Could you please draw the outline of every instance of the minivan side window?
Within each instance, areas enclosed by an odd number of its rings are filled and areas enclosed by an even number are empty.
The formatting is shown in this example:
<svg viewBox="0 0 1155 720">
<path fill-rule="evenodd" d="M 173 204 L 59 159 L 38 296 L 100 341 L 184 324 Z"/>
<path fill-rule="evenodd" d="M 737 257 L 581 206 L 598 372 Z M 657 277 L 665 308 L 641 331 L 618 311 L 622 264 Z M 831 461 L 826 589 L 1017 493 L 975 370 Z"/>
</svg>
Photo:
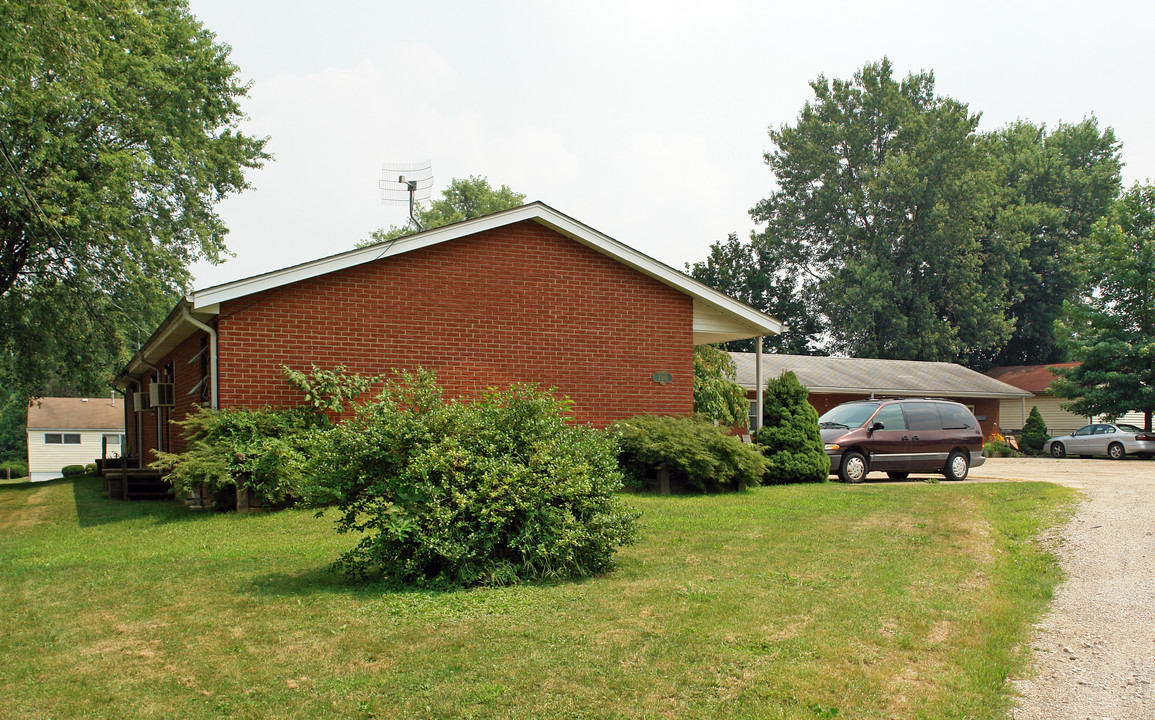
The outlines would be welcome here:
<svg viewBox="0 0 1155 720">
<path fill-rule="evenodd" d="M 906 424 L 901 405 L 895 404 L 883 406 L 874 416 L 872 422 L 882 422 L 885 430 L 906 430 Z"/>
<path fill-rule="evenodd" d="M 929 402 L 902 403 L 906 416 L 908 430 L 915 431 L 941 430 L 943 426 L 936 404 Z"/>
<path fill-rule="evenodd" d="M 969 411 L 965 407 L 943 403 L 937 405 L 942 419 L 943 429 L 969 429 L 975 427 L 975 420 Z"/>
</svg>

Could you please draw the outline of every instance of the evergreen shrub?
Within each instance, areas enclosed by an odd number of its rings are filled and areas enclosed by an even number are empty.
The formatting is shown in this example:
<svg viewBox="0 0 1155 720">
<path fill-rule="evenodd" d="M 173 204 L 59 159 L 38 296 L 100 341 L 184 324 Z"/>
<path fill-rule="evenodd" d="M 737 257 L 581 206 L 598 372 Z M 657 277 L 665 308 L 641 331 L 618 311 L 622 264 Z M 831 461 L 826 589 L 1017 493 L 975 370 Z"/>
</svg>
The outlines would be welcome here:
<svg viewBox="0 0 1155 720">
<path fill-rule="evenodd" d="M 640 415 L 616 422 L 610 428 L 621 448 L 620 462 L 632 485 L 641 486 L 660 469 L 667 469 L 672 479 L 703 491 L 734 489 L 741 483 L 751 486 L 761 484 L 766 461 L 754 446 L 746 444 L 703 417 L 679 417 Z"/>
<path fill-rule="evenodd" d="M 84 465 L 75 464 L 64 466 L 61 470 L 62 476 L 66 478 L 75 477 L 82 477 L 85 473 L 85 469 Z"/>
<path fill-rule="evenodd" d="M 757 439 L 766 457 L 766 482 L 773 483 L 824 482 L 829 478 L 830 462 L 825 450 L 819 427 L 817 410 L 808 401 L 808 391 L 797 379 L 793 372 L 785 371 L 782 375 L 767 382 L 763 402 L 763 426 L 759 431 Z"/>
<path fill-rule="evenodd" d="M 585 577 L 612 569 L 615 549 L 636 539 L 638 513 L 628 509 L 617 492 L 622 486 L 615 441 L 604 432 L 568 424 L 570 404 L 532 386 L 516 385 L 504 391 L 490 390 L 476 401 L 445 400 L 431 373 L 399 373 L 374 401 L 359 408 L 341 424 L 311 437 L 309 468 L 317 484 L 316 499 L 332 501 L 338 510 L 337 531 L 361 534 L 360 541 L 333 566 L 358 580 L 380 577 L 389 584 L 443 588 Z"/>
<path fill-rule="evenodd" d="M 89 463 L 84 465 L 84 475 L 90 477 L 97 477 L 97 467 L 95 463 Z"/>
<path fill-rule="evenodd" d="M 1029 454 L 1034 455 L 1041 455 L 1044 445 L 1049 436 L 1049 432 L 1044 420 L 1036 405 L 1032 409 L 1023 427 L 1019 443 L 1020 449 Z"/>
</svg>

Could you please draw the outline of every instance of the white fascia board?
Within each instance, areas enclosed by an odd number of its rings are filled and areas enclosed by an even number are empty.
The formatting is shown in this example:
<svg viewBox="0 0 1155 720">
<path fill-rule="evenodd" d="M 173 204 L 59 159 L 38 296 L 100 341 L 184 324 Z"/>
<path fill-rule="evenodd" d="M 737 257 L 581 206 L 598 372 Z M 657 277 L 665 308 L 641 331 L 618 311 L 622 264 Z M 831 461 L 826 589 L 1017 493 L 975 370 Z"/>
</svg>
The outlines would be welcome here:
<svg viewBox="0 0 1155 720">
<path fill-rule="evenodd" d="M 781 322 L 727 296 L 654 259 L 647 256 L 539 202 L 535 202 L 520 207 L 339 254 L 256 276 L 196 291 L 189 296 L 190 308 L 197 312 L 210 312 L 222 302 L 261 292 L 376 260 L 399 255 L 462 237 L 528 220 L 534 220 L 688 295 L 732 319 L 734 325 L 716 336 L 727 340 L 782 333 L 784 327 Z"/>
</svg>

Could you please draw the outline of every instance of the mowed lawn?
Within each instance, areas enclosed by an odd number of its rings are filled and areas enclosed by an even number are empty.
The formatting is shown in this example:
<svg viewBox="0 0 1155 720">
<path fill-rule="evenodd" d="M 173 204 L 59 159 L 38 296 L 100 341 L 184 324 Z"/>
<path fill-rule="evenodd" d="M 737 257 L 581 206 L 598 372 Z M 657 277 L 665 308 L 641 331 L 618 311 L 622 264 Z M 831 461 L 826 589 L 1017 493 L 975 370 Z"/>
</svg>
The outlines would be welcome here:
<svg viewBox="0 0 1155 720">
<path fill-rule="evenodd" d="M 0 716 L 8 718 L 847 718 L 1006 718 L 1011 697 L 1005 677 L 1025 666 L 1030 626 L 1044 611 L 1060 573 L 1039 535 L 1069 515 L 1072 491 L 1048 484 L 928 483 L 768 487 L 741 494 L 686 497 L 628 496 L 627 501 L 644 512 L 642 540 L 621 552 L 619 570 L 584 582 L 452 592 L 402 592 L 347 584 L 326 566 L 355 539 L 334 533 L 332 519 L 301 510 L 244 516 L 197 513 L 170 503 L 124 503 L 101 498 L 98 480 L 0 486 Z"/>
</svg>

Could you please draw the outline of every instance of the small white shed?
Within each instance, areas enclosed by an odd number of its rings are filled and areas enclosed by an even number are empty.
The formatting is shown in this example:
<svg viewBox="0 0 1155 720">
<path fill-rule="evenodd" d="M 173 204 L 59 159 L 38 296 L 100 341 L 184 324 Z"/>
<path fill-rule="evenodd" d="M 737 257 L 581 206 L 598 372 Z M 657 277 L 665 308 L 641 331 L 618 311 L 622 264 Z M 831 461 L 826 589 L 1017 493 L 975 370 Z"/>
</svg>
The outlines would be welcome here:
<svg viewBox="0 0 1155 720">
<path fill-rule="evenodd" d="M 29 407 L 27 419 L 29 476 L 31 481 L 43 481 L 61 477 L 63 467 L 69 465 L 85 465 L 105 457 L 119 457 L 124 434 L 124 407 L 114 398 L 56 398 L 39 398 Z"/>
</svg>

